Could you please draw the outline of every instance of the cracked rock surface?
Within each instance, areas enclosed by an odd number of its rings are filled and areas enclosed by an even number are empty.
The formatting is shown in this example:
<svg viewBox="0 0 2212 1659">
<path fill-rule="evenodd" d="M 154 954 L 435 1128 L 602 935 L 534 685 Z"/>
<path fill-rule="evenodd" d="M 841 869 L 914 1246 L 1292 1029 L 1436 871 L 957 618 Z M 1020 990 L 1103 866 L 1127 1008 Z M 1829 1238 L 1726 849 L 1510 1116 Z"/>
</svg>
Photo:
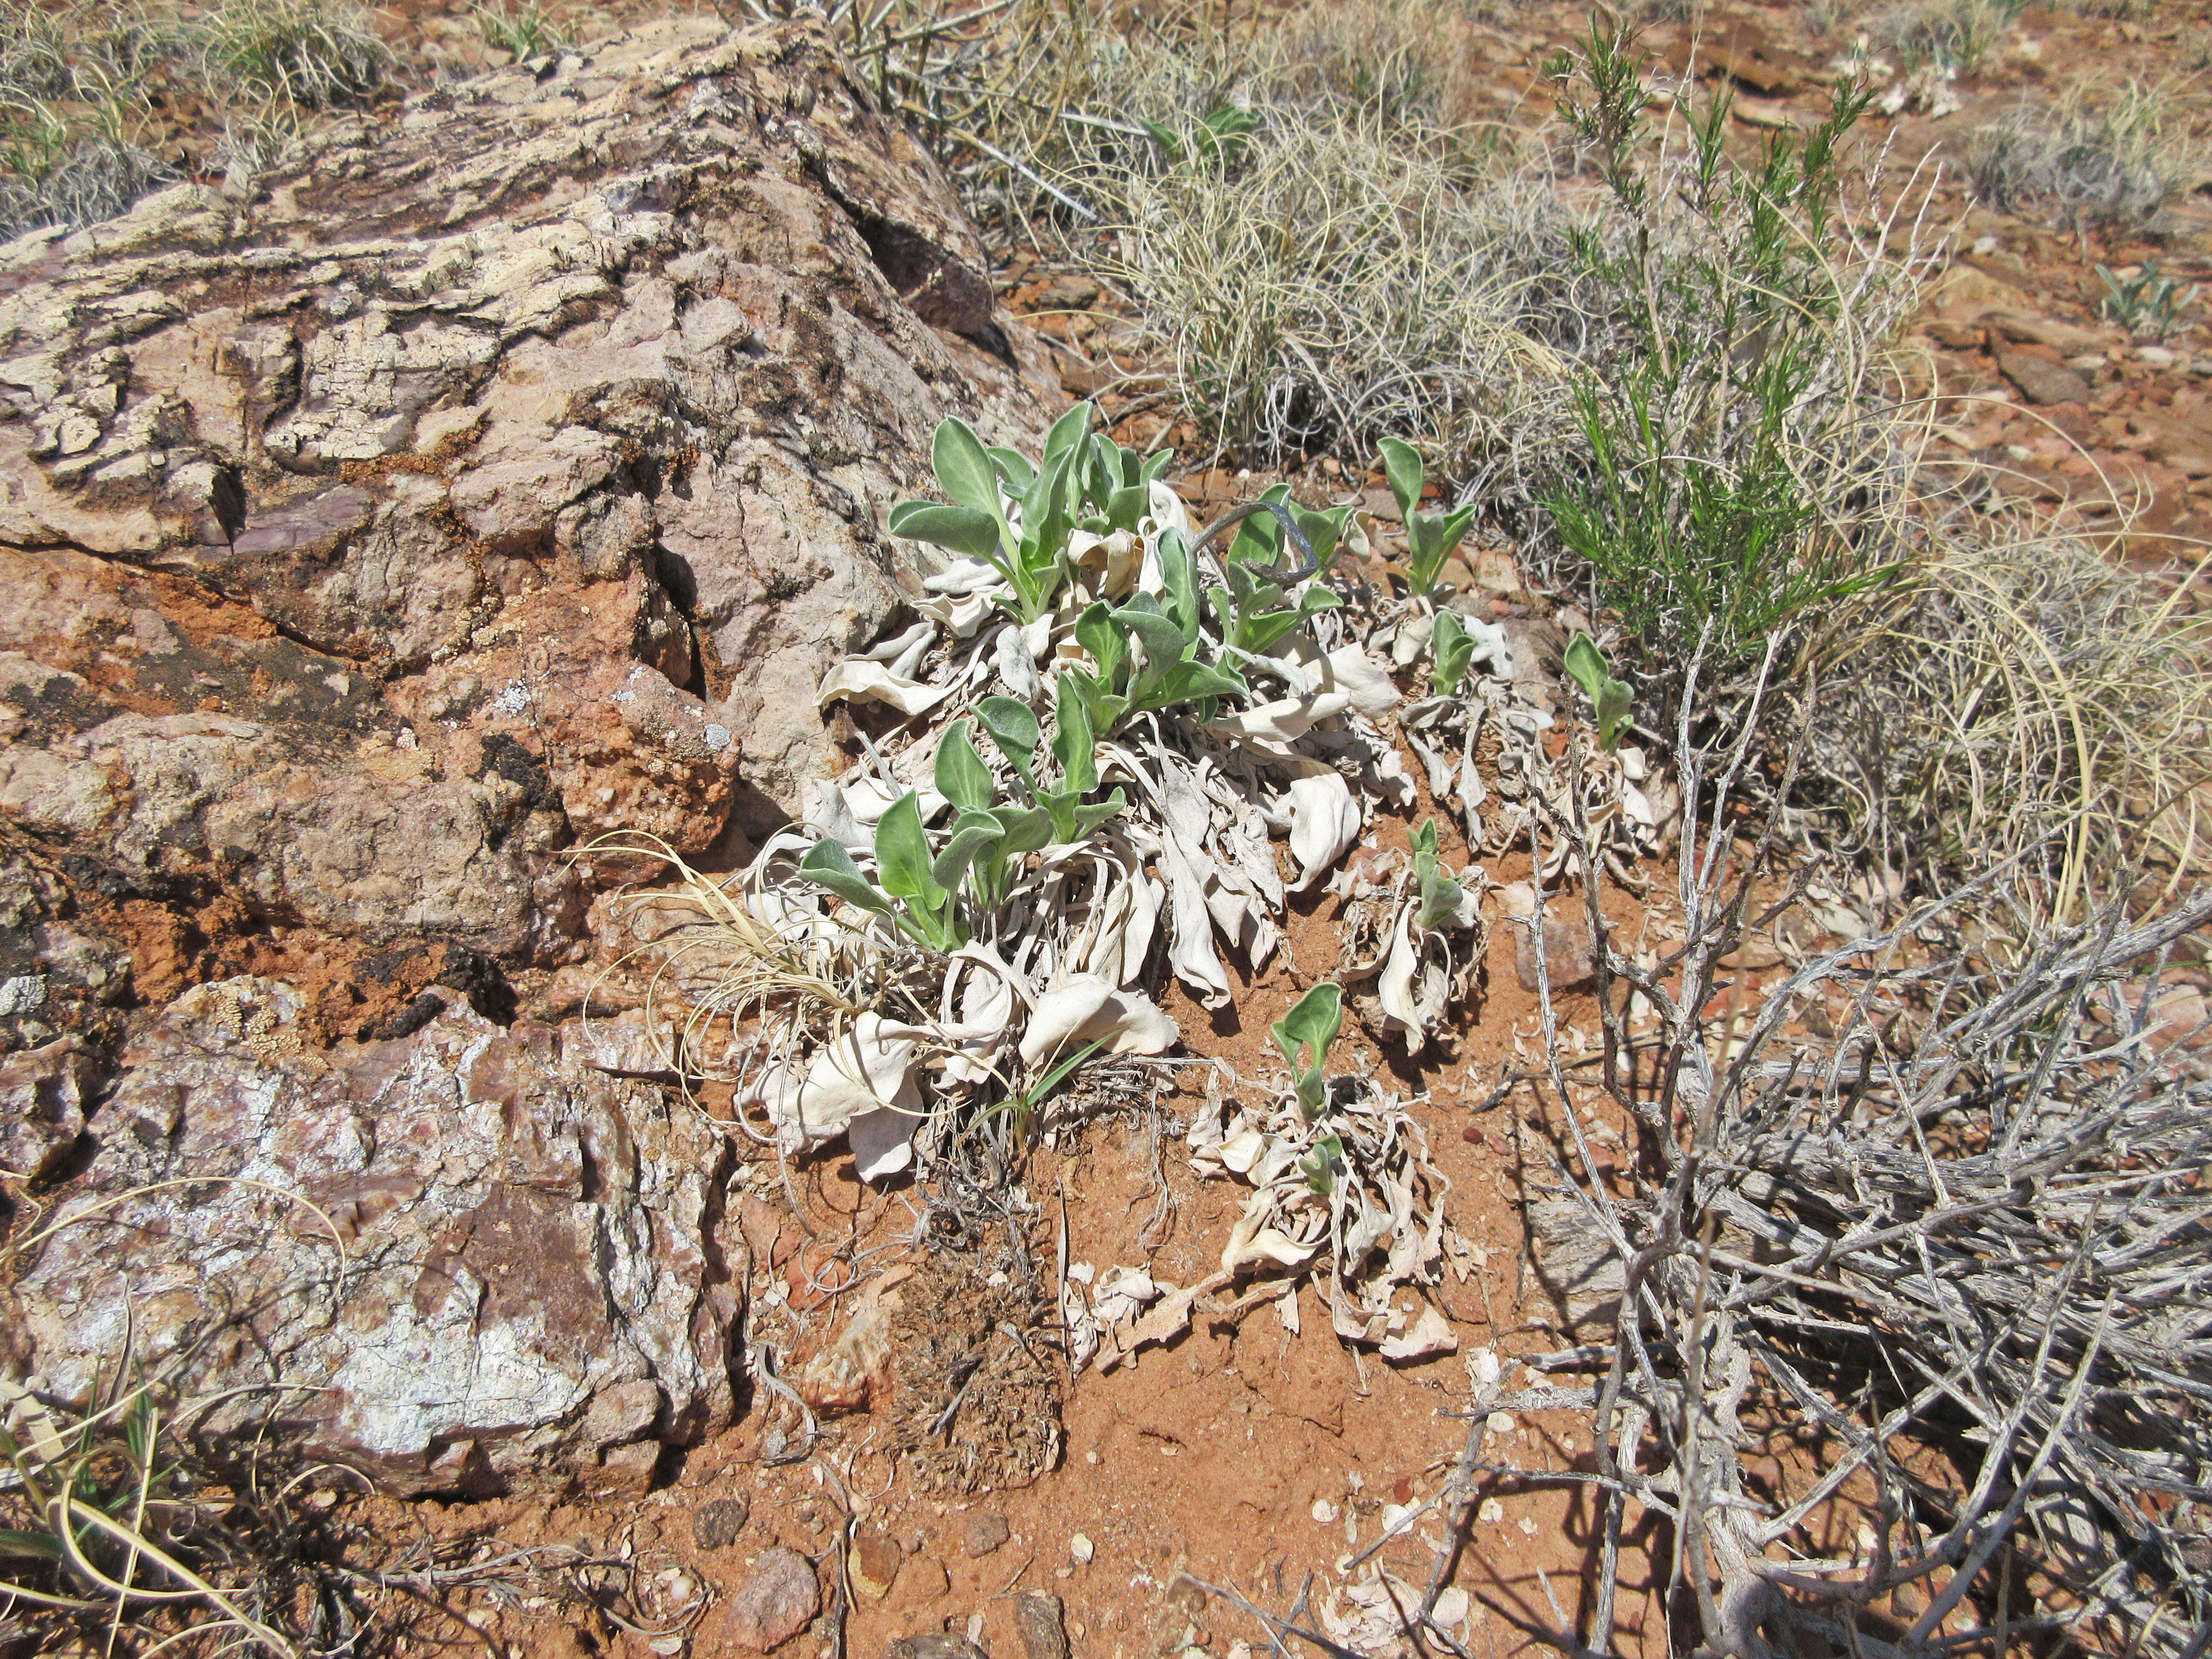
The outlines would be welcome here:
<svg viewBox="0 0 2212 1659">
<path fill-rule="evenodd" d="M 299 1182 L 350 1215 L 350 1275 L 334 1278 L 318 1223 L 236 1183 L 48 1246 L 15 1287 L 41 1386 L 79 1388 L 114 1311 L 92 1265 L 142 1296 L 141 1320 L 204 1389 L 266 1381 L 271 1355 L 326 1394 L 300 1412 L 319 1449 L 417 1487 L 524 1480 L 560 1468 L 636 1469 L 726 1410 L 731 1310 L 702 1288 L 719 1150 L 621 1039 L 551 1036 L 594 978 L 593 899 L 649 866 L 586 851 L 596 836 L 640 832 L 710 862 L 784 816 L 835 759 L 813 694 L 828 666 L 874 639 L 918 579 L 878 528 L 890 501 L 924 484 L 933 426 L 957 412 L 997 442 L 1034 446 L 1048 416 L 1035 342 L 996 308 L 981 253 L 934 163 L 872 106 L 812 25 L 737 31 L 681 17 L 343 125 L 246 187 L 168 189 L 112 222 L 0 246 L 0 1058 L 19 1054 L 0 1136 L 68 1198 L 204 1171 Z M 432 1170 L 396 1140 L 476 1109 L 540 1161 Z M 406 1390 L 462 1332 L 510 1370 L 435 1403 Z M 240 1050 L 206 998 L 241 984 L 284 1033 L 275 1051 Z M 266 1267 L 224 1338 L 203 1297 L 226 1249 Z M 468 1266 L 507 1226 L 565 1244 Z M 477 1051 L 503 1054 L 492 1096 L 470 1094 Z"/>
</svg>

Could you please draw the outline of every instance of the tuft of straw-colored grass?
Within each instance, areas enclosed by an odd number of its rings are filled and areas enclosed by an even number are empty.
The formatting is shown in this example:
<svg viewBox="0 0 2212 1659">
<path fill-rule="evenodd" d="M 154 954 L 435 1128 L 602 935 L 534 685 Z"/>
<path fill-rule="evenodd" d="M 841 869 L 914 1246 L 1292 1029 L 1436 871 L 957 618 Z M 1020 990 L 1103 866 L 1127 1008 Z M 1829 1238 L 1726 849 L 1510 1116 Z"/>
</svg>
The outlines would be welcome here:
<svg viewBox="0 0 2212 1659">
<path fill-rule="evenodd" d="M 1124 176 L 1114 185 L 1121 252 L 1109 269 L 1141 302 L 1146 322 L 1172 362 L 1180 398 L 1218 450 L 1271 459 L 1321 449 L 1359 454 L 1384 435 L 1413 433 L 1426 436 L 1455 476 L 1509 442 L 1508 411 L 1524 410 L 1563 380 L 1566 360 L 1521 325 L 1543 233 L 1527 241 L 1502 233 L 1494 199 L 1469 198 L 1438 158 L 1372 118 L 1321 123 L 1285 109 L 1264 116 L 1243 166 L 1233 170 L 1191 165 Z"/>
<path fill-rule="evenodd" d="M 356 100 L 381 87 L 391 70 L 391 52 L 372 28 L 368 11 L 352 0 L 222 0 L 203 19 L 198 35 L 211 80 L 227 75 L 267 99 L 283 98 L 307 109 L 320 109 Z"/>
<path fill-rule="evenodd" d="M 1909 70 L 1929 64 L 1972 76 L 1988 67 L 1999 46 L 2024 9 L 2024 0 L 1911 0 L 1881 12 L 1869 21 L 1869 34 L 1878 43 L 1895 51 Z"/>
<path fill-rule="evenodd" d="M 2112 892 L 2142 882 L 2169 888 L 2201 872 L 2209 851 L 2205 790 L 2212 781 L 2212 692 L 2203 627 L 2177 614 L 2174 600 L 2085 540 L 1997 523 L 1962 528 L 1944 538 L 1887 620 L 1838 665 L 1856 748 L 1829 756 L 1886 860 L 1932 887 L 2019 860 L 2008 904 L 2033 924 L 2078 922 Z"/>
<path fill-rule="evenodd" d="M 2201 131 L 2204 99 L 2183 86 L 2133 78 L 2115 84 L 2087 82 L 2070 88 L 2056 105 L 2023 105 L 1974 131 L 1967 143 L 1966 171 L 1979 198 L 2002 210 L 2049 212 L 2069 228 L 2087 224 L 2136 229 L 2150 224 L 2165 205 L 2212 177 L 2212 143 Z"/>
</svg>

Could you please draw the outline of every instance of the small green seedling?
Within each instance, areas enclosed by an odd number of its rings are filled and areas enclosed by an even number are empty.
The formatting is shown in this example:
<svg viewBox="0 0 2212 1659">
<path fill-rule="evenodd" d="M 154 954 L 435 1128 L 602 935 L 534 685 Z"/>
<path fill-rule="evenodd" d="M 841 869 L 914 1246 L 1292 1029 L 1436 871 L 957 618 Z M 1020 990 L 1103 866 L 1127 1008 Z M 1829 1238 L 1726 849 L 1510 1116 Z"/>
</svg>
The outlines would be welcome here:
<svg viewBox="0 0 2212 1659">
<path fill-rule="evenodd" d="M 1379 441 L 1384 471 L 1401 509 L 1407 540 L 1407 576 L 1413 595 L 1425 598 L 1433 592 L 1446 559 L 1461 544 L 1479 509 L 1472 504 L 1449 514 L 1420 508 L 1425 470 L 1417 450 L 1401 440 L 1386 437 Z"/>
<path fill-rule="evenodd" d="M 892 534 L 919 539 L 990 562 L 1014 590 L 1013 611 L 1021 622 L 1030 623 L 1048 611 L 1066 574 L 1066 545 L 1081 493 L 1081 474 L 1091 461 L 1091 405 L 1081 403 L 1060 419 L 1048 435 L 1042 465 L 1034 469 L 1012 451 L 988 449 L 967 423 L 951 416 L 940 422 L 933 437 L 932 458 L 939 484 L 950 504 L 910 501 L 895 506 L 888 525 Z M 1018 532 L 1002 503 L 1002 485 L 1020 507 Z"/>
<path fill-rule="evenodd" d="M 1310 1189 L 1318 1195 L 1326 1197 L 1331 1194 L 1345 1168 L 1346 1159 L 1341 1135 L 1331 1133 L 1316 1140 L 1300 1166 Z"/>
<path fill-rule="evenodd" d="M 1082 521 L 1084 528 L 1098 536 L 1118 531 L 1134 532 L 1151 511 L 1151 485 L 1163 475 L 1173 460 L 1173 451 L 1163 450 L 1148 458 L 1140 452 L 1123 447 L 1101 434 L 1091 436 L 1082 473 L 1083 490 L 1093 509 Z"/>
<path fill-rule="evenodd" d="M 1222 173 L 1234 167 L 1249 145 L 1250 135 L 1259 127 L 1258 117 L 1250 110 L 1232 105 L 1217 106 L 1201 121 L 1187 144 L 1179 133 L 1158 122 L 1140 118 L 1143 125 L 1173 167 Z"/>
<path fill-rule="evenodd" d="M 2197 284 L 2182 291 L 2175 279 L 2161 274 L 2155 261 L 2147 261 L 2132 277 L 2121 278 L 2103 264 L 2094 267 L 2108 289 L 2100 308 L 2135 337 L 2160 339 L 2175 331 L 2180 312 L 2196 300 L 2202 290 Z"/>
<path fill-rule="evenodd" d="M 1085 705 L 1071 680 L 1070 671 L 1063 670 L 1057 684 L 1057 727 L 1048 749 L 1060 774 L 1055 781 L 1042 776 L 1042 734 L 1036 714 L 1024 702 L 999 696 L 983 699 L 976 709 L 984 729 L 1006 758 L 1047 819 L 1049 840 L 1038 845 L 1074 842 L 1086 836 L 1123 809 L 1126 796 L 1117 787 L 1103 801 L 1085 805 L 1084 799 L 1097 788 L 1096 738 Z"/>
<path fill-rule="evenodd" d="M 890 916 L 900 929 L 929 949 L 946 953 L 967 942 L 968 933 L 959 915 L 955 896 L 974 846 L 933 859 L 921 818 L 918 793 L 910 790 L 886 810 L 878 825 L 874 845 L 881 890 L 866 878 L 842 844 L 828 836 L 816 842 L 801 860 L 800 872 L 856 907 Z"/>
<path fill-rule="evenodd" d="M 1412 833 L 1411 842 L 1418 895 L 1417 921 L 1423 932 L 1437 929 L 1458 915 L 1465 901 L 1465 888 L 1444 871 L 1439 857 L 1439 831 L 1433 819 L 1423 821 Z"/>
<path fill-rule="evenodd" d="M 1456 693 L 1469 669 L 1476 641 L 1455 611 L 1440 609 L 1436 614 L 1431 641 L 1433 656 L 1431 684 L 1437 693 L 1448 696 Z"/>
<path fill-rule="evenodd" d="M 1322 611 L 1340 608 L 1340 599 L 1318 581 L 1309 586 L 1295 605 L 1285 605 L 1285 586 L 1269 577 L 1280 566 L 1285 537 L 1282 524 L 1273 512 L 1262 512 L 1245 520 L 1223 562 L 1228 586 L 1208 588 L 1206 597 L 1222 630 L 1224 648 L 1250 654 L 1265 653 L 1294 628 Z M 1348 506 L 1319 513 L 1290 501 L 1287 484 L 1273 485 L 1259 498 L 1287 511 L 1310 546 L 1313 562 L 1324 568 L 1334 556 L 1352 510 Z"/>
<path fill-rule="evenodd" d="M 1607 662 L 1592 638 L 1586 633 L 1577 633 L 1566 647 L 1563 665 L 1591 700 L 1598 725 L 1600 749 L 1609 754 L 1617 748 L 1628 722 L 1633 689 L 1628 682 L 1610 677 Z"/>
<path fill-rule="evenodd" d="M 1326 1061 L 1328 1049 L 1342 1026 L 1342 1002 L 1340 987 L 1325 981 L 1310 988 L 1283 1018 L 1270 1028 L 1273 1039 L 1292 1070 L 1295 1091 L 1307 1121 L 1316 1120 L 1326 1105 L 1327 1087 Z"/>
</svg>

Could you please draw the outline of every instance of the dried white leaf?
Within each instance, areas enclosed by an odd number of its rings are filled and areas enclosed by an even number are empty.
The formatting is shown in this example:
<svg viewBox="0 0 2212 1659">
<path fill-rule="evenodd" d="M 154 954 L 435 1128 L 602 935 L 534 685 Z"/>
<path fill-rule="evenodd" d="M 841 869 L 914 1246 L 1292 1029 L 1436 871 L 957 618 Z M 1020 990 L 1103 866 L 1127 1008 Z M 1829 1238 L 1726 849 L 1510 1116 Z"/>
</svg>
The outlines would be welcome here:
<svg viewBox="0 0 2212 1659">
<path fill-rule="evenodd" d="M 841 697 L 857 702 L 874 701 L 889 704 L 908 716 L 921 714 L 934 708 L 950 694 L 951 687 L 926 684 L 896 676 L 883 665 L 863 658 L 848 658 L 838 664 L 824 679 L 817 693 L 817 707 L 824 708 Z"/>
<path fill-rule="evenodd" d="M 1036 656 L 1030 650 L 1021 629 L 1010 623 L 1000 629 L 995 641 L 994 664 L 999 676 L 1013 696 L 1028 702 L 1035 702 L 1043 690 Z"/>
<path fill-rule="evenodd" d="M 963 556 L 951 561 L 943 570 L 923 578 L 922 586 L 929 593 L 944 595 L 967 595 L 987 592 L 1000 586 L 1004 580 L 998 569 L 988 562 Z"/>
<path fill-rule="evenodd" d="M 1443 1314 L 1433 1306 L 1425 1306 L 1413 1327 L 1402 1334 L 1387 1339 L 1379 1348 L 1380 1357 L 1387 1361 L 1398 1362 L 1423 1358 L 1457 1352 L 1458 1340 Z"/>
<path fill-rule="evenodd" d="M 1101 1041 L 1103 1054 L 1161 1054 L 1180 1039 L 1176 1023 L 1140 991 L 1121 989 L 1094 975 L 1079 974 L 1038 999 L 1018 1048 L 1024 1063 L 1033 1066 L 1051 1056 L 1075 1049 L 1093 1040 Z"/>
<path fill-rule="evenodd" d="M 1292 824 L 1289 844 L 1302 872 L 1290 890 L 1303 891 L 1356 843 L 1363 823 L 1360 811 L 1343 778 L 1331 769 L 1294 780 L 1288 788 L 1288 809 Z"/>
<path fill-rule="evenodd" d="M 1400 695 L 1388 669 L 1356 642 L 1346 644 L 1328 653 L 1326 660 L 1329 674 L 1338 690 L 1349 696 L 1352 708 L 1370 721 L 1380 721 L 1395 708 Z"/>
<path fill-rule="evenodd" d="M 860 1115 L 888 1108 L 902 1114 L 919 1114 L 921 1103 L 914 1069 L 921 1029 L 890 1023 L 867 1012 L 814 1053 L 796 1087 L 791 1087 L 787 1068 L 771 1067 L 783 1086 L 764 1101 L 788 1151 L 821 1145 L 842 1133 Z"/>
</svg>

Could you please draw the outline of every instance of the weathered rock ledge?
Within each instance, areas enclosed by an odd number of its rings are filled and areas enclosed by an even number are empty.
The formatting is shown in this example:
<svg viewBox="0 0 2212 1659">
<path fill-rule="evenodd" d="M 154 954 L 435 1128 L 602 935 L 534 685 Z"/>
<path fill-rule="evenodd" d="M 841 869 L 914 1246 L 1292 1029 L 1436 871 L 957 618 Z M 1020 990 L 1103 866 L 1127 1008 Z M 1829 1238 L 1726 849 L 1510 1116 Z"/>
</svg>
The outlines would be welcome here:
<svg viewBox="0 0 2212 1659">
<path fill-rule="evenodd" d="M 629 1474 L 727 1414 L 739 1268 L 720 1243 L 719 1139 L 572 1024 L 592 966 L 591 901 L 637 864 L 577 856 L 597 836 L 640 831 L 695 857 L 781 816 L 833 758 L 812 693 L 828 664 L 875 636 L 914 578 L 878 528 L 889 500 L 921 481 L 933 426 L 957 411 L 1002 441 L 1031 442 L 1042 422 L 1032 343 L 994 307 L 983 260 L 945 179 L 805 26 L 742 32 L 688 18 L 430 94 L 332 137 L 246 189 L 174 188 L 109 223 L 0 247 L 0 1150 L 52 1206 L 167 1182 L 48 1243 L 15 1284 L 14 1362 L 59 1395 L 81 1391 L 134 1304 L 137 1355 L 194 1393 L 283 1381 L 282 1410 L 318 1451 L 413 1488 L 509 1483 L 616 1456 Z"/>
</svg>

